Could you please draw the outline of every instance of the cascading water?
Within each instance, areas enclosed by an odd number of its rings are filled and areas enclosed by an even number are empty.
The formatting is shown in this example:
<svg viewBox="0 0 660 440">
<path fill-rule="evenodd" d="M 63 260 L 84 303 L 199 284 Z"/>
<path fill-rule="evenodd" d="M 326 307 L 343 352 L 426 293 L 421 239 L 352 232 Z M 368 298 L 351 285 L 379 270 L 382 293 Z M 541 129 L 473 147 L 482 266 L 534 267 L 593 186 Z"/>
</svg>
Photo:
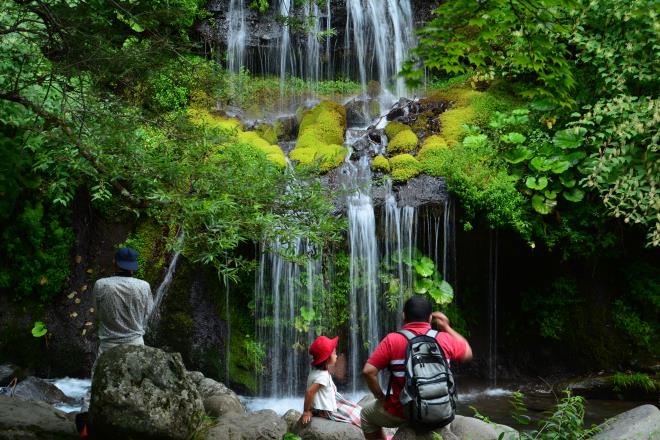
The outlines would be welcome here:
<svg viewBox="0 0 660 440">
<path fill-rule="evenodd" d="M 227 43 L 227 66 L 229 71 L 237 74 L 244 65 L 245 59 L 246 37 L 245 6 L 245 0 L 231 0 L 227 17 L 228 24 Z"/>
<path fill-rule="evenodd" d="M 307 348 L 312 341 L 313 334 L 300 319 L 302 307 L 306 307 L 312 310 L 314 301 L 314 283 L 321 270 L 321 258 L 313 257 L 314 251 L 305 240 L 299 238 L 290 243 L 283 243 L 276 241 L 270 244 L 270 249 L 262 252 L 257 280 L 256 293 L 257 341 L 265 349 L 269 365 L 267 381 L 260 383 L 260 393 L 275 396 L 291 396 L 303 392 L 304 382 L 303 378 L 308 362 Z M 300 258 L 308 260 L 304 265 L 300 265 Z M 301 272 L 304 267 L 306 273 Z M 300 282 L 305 279 L 307 283 Z"/>
<path fill-rule="evenodd" d="M 347 169 L 353 191 L 347 198 L 350 252 L 350 305 L 351 309 L 350 318 L 351 331 L 350 354 L 350 371 L 352 392 L 357 391 L 358 369 L 366 356 L 360 354 L 366 347 L 370 353 L 375 349 L 380 339 L 379 320 L 379 312 L 380 308 L 378 270 L 379 263 L 376 236 L 376 225 L 374 209 L 370 193 L 371 179 L 369 156 L 363 156 L 355 166 L 348 158 L 345 165 Z"/>
<path fill-rule="evenodd" d="M 321 2 L 304 2 L 300 7 L 292 0 L 280 0 L 272 14 L 279 27 L 277 43 L 247 49 L 246 0 L 231 0 L 226 20 L 227 65 L 230 71 L 236 73 L 243 66 L 253 69 L 255 74 L 274 74 L 280 77 L 282 90 L 287 76 L 297 76 L 312 82 L 324 79 L 334 79 L 337 75 L 360 81 L 365 92 L 370 79 L 379 80 L 388 102 L 407 94 L 404 79 L 397 76 L 403 63 L 416 43 L 411 0 L 346 0 L 347 21 L 342 27 L 345 32 L 343 51 L 333 53 L 333 43 L 340 37 L 332 36 L 332 0 Z M 245 60 L 258 54 L 259 61 Z M 335 63 L 335 57 L 341 57 L 342 64 Z M 335 64 L 342 67 L 341 72 L 334 69 Z M 292 26 L 293 22 L 302 24 L 302 26 Z"/>
<path fill-rule="evenodd" d="M 180 252 L 176 250 L 169 264 L 165 277 L 154 295 L 154 306 L 151 314 L 149 318 L 149 326 L 153 328 L 157 323 L 159 316 L 159 310 L 163 300 L 168 292 L 173 279 L 180 256 Z M 178 249 L 182 247 L 184 240 L 184 232 L 182 228 L 178 235 Z"/>
</svg>

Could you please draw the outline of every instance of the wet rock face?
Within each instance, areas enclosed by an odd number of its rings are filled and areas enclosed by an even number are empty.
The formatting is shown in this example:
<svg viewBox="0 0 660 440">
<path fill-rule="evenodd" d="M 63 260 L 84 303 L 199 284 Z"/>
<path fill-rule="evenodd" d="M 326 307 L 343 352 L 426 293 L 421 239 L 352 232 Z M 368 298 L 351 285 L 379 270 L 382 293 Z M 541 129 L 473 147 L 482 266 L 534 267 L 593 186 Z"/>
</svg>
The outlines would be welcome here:
<svg viewBox="0 0 660 440">
<path fill-rule="evenodd" d="M 27 401 L 41 401 L 49 404 L 62 403 L 68 403 L 73 400 L 68 397 L 58 388 L 54 385 L 42 379 L 35 377 L 29 377 L 18 383 L 15 388 L 11 389 L 10 388 L 0 389 L 0 394 L 8 395 L 10 394 L 15 398 Z"/>
<path fill-rule="evenodd" d="M 362 430 L 354 425 L 346 423 L 338 423 L 324 418 L 316 417 L 312 417 L 312 421 L 304 426 L 300 419 L 292 428 L 293 433 L 306 440 L 350 440 L 363 438 Z"/>
<path fill-rule="evenodd" d="M 218 424 L 209 430 L 206 439 L 209 440 L 252 440 L 256 439 L 265 440 L 281 440 L 287 431 L 287 423 L 272 410 L 262 410 L 257 412 L 247 413 L 232 413 L 225 415 L 219 419 Z"/>
<path fill-rule="evenodd" d="M 95 439 L 187 439 L 199 423 L 204 413 L 204 408 L 200 393 L 186 370 L 178 353 L 168 353 L 155 348 L 144 346 L 120 346 L 103 353 L 98 359 L 93 380 L 90 410 L 90 421 Z"/>
<path fill-rule="evenodd" d="M 29 402 L 0 395 L 0 440 L 60 440 L 80 438 L 76 432 L 75 425 L 64 412 L 58 410 L 43 402 Z"/>
</svg>

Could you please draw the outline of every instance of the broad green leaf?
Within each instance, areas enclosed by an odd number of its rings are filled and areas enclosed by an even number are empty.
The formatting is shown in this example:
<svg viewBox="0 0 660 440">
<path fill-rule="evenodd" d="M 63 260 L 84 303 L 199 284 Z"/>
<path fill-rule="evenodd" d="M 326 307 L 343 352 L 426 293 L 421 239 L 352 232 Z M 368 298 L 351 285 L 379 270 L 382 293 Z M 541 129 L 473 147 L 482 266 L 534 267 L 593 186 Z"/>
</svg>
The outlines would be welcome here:
<svg viewBox="0 0 660 440">
<path fill-rule="evenodd" d="M 501 140 L 506 143 L 513 144 L 521 144 L 525 142 L 526 138 L 525 136 L 519 133 L 515 132 L 510 132 L 500 137 Z"/>
<path fill-rule="evenodd" d="M 548 199 L 542 195 L 537 194 L 532 197 L 532 205 L 535 211 L 543 215 L 550 214 L 558 202 L 555 200 Z"/>
<path fill-rule="evenodd" d="M 309 308 L 309 309 L 303 306 L 300 310 L 302 318 L 306 321 L 309 322 L 315 319 L 315 312 L 313 309 Z"/>
<path fill-rule="evenodd" d="M 421 278 L 423 279 L 416 280 L 415 283 L 415 292 L 419 294 L 424 294 L 428 292 L 433 286 L 434 285 L 433 281 L 429 278 Z"/>
<path fill-rule="evenodd" d="M 568 161 L 560 160 L 555 162 L 552 166 L 551 171 L 556 174 L 560 174 L 566 171 L 570 168 L 571 163 Z"/>
<path fill-rule="evenodd" d="M 480 148 L 486 145 L 488 141 L 488 136 L 481 134 L 479 135 L 474 135 L 466 136 L 463 140 L 463 146 L 470 148 Z"/>
<path fill-rule="evenodd" d="M 423 277 L 428 277 L 432 276 L 435 271 L 435 266 L 434 261 L 427 257 L 423 257 L 419 260 L 414 262 L 414 266 L 417 274 Z"/>
<path fill-rule="evenodd" d="M 43 321 L 36 321 L 31 331 L 33 336 L 36 337 L 40 337 L 44 336 L 47 332 L 48 331 Z"/>
<path fill-rule="evenodd" d="M 523 146 L 517 146 L 517 147 L 506 153 L 504 157 L 506 161 L 513 164 L 517 164 L 527 160 L 532 157 L 533 153 L 527 148 Z"/>
<path fill-rule="evenodd" d="M 530 167 L 535 170 L 543 172 L 551 169 L 553 165 L 553 161 L 552 161 L 545 157 L 539 156 L 533 158 L 530 162 Z"/>
<path fill-rule="evenodd" d="M 546 112 L 554 110 L 557 106 L 549 99 L 541 99 L 533 102 L 531 104 L 532 109 L 533 109 L 540 112 Z"/>
<path fill-rule="evenodd" d="M 583 139 L 587 131 L 581 127 L 576 127 L 557 131 L 555 134 L 553 140 L 554 145 L 560 148 L 565 149 L 573 149 L 578 147 L 582 145 Z"/>
<path fill-rule="evenodd" d="M 578 188 L 574 188 L 570 191 L 565 191 L 562 193 L 565 199 L 572 202 L 579 202 L 584 198 L 585 192 Z"/>
<path fill-rule="evenodd" d="M 542 190 L 546 188 L 548 184 L 548 180 L 546 176 L 542 176 L 538 178 L 530 176 L 531 177 L 528 177 L 525 183 L 528 188 L 536 190 Z"/>
<path fill-rule="evenodd" d="M 562 185 L 567 188 L 571 188 L 575 186 L 576 182 L 576 181 L 572 176 L 563 174 L 559 176 L 559 179 Z"/>
</svg>

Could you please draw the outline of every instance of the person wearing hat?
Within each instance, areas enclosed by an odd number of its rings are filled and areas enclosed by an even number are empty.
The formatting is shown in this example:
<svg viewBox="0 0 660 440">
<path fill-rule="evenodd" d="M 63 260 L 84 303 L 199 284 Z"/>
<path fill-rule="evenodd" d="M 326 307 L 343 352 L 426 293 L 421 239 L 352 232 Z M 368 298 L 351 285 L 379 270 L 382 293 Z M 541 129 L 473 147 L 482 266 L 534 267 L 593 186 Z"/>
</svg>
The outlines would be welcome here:
<svg viewBox="0 0 660 440">
<path fill-rule="evenodd" d="M 149 282 L 133 277 L 138 268 L 138 255 L 135 249 L 128 247 L 123 247 L 116 251 L 113 261 L 114 276 L 98 279 L 95 284 L 92 292 L 99 321 L 98 333 L 99 341 L 98 355 L 111 348 L 120 345 L 144 345 L 143 337 L 145 333 L 149 317 L 153 309 L 154 304 Z"/>
<path fill-rule="evenodd" d="M 338 337 L 331 339 L 325 336 L 320 336 L 310 345 L 309 353 L 313 358 L 307 381 L 307 390 L 305 394 L 303 413 L 301 419 L 303 424 L 310 423 L 312 416 L 323 417 L 334 421 L 353 424 L 360 427 L 360 406 L 346 399 L 338 391 L 327 368 L 337 362 L 336 346 L 338 341 Z"/>
</svg>

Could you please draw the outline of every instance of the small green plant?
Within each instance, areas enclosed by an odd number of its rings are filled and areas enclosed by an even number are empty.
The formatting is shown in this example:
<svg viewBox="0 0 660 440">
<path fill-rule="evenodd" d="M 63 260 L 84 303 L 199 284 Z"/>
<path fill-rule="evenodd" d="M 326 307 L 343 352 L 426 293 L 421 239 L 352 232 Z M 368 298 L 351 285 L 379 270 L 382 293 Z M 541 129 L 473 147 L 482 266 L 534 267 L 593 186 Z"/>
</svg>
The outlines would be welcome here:
<svg viewBox="0 0 660 440">
<path fill-rule="evenodd" d="M 315 313 L 314 309 L 302 306 L 300 310 L 300 314 L 295 317 L 295 327 L 297 331 L 302 332 L 308 332 L 312 323 L 316 317 L 316 313 Z"/>
<path fill-rule="evenodd" d="M 46 335 L 48 331 L 46 326 L 44 322 L 40 321 L 35 321 L 32 329 L 31 332 L 34 337 L 38 338 L 42 337 Z"/>
<path fill-rule="evenodd" d="M 298 436 L 290 432 L 288 432 L 283 436 L 283 440 L 302 440 L 301 437 Z"/>
<path fill-rule="evenodd" d="M 613 390 L 619 392 L 629 390 L 638 390 L 646 392 L 654 392 L 657 388 L 656 384 L 650 376 L 641 372 L 629 373 L 617 372 L 612 378 Z"/>
</svg>

